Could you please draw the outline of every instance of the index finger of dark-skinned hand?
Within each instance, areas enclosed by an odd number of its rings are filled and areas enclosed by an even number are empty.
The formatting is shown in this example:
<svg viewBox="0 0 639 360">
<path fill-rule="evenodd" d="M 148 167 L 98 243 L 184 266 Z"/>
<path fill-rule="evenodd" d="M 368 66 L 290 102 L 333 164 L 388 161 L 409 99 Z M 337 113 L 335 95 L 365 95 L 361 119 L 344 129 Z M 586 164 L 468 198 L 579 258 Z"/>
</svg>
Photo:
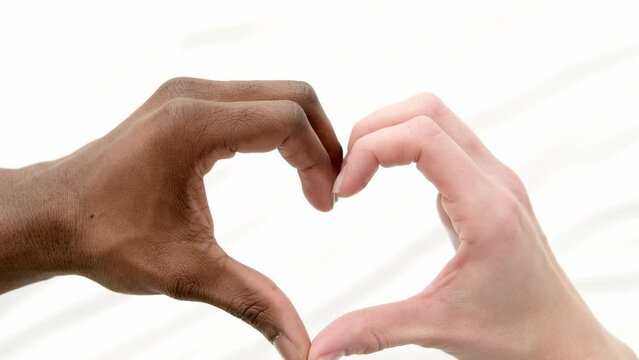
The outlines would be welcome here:
<svg viewBox="0 0 639 360">
<path fill-rule="evenodd" d="M 237 152 L 249 153 L 258 152 L 265 152 L 278 149 L 286 161 L 298 171 L 305 196 L 314 207 L 322 211 L 332 210 L 334 199 L 331 189 L 335 176 L 329 155 L 311 126 L 304 110 L 295 102 L 287 100 L 234 102 L 217 102 L 179 98 L 168 102 L 162 116 L 172 119 L 168 122 L 170 128 L 164 131 L 170 138 L 184 136 L 179 145 L 191 149 L 187 153 L 195 157 L 194 161 L 204 161 L 212 164 L 218 159 L 228 157 Z"/>
<path fill-rule="evenodd" d="M 159 88 L 149 101 L 155 106 L 159 106 L 175 98 L 187 98 L 220 102 L 289 100 L 297 103 L 304 111 L 312 128 L 315 132 L 330 157 L 335 175 L 339 174 L 343 157 L 343 151 L 332 126 L 325 112 L 313 87 L 307 83 L 302 81 L 279 80 L 267 81 L 218 81 L 184 77 L 179 77 L 167 81 Z"/>
</svg>

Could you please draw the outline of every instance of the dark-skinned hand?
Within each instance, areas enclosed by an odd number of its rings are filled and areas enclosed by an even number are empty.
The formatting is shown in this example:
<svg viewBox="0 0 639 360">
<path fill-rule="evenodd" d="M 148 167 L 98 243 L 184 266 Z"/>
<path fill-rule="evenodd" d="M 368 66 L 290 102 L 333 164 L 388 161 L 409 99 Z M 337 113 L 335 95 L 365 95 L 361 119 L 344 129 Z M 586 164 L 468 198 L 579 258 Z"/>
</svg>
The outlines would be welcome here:
<svg viewBox="0 0 639 360">
<path fill-rule="evenodd" d="M 308 334 L 297 312 L 287 297 L 269 278 L 231 258 L 216 242 L 203 179 L 218 160 L 230 158 L 236 153 L 268 152 L 277 148 L 285 160 L 298 171 L 306 198 L 317 209 L 328 212 L 333 206 L 332 185 L 341 166 L 342 150 L 313 89 L 307 83 L 291 81 L 224 82 L 180 78 L 167 81 L 134 113 L 110 133 L 64 158 L 16 170 L 0 170 L 0 293 L 60 274 L 78 274 L 89 278 L 114 291 L 130 294 L 165 294 L 177 299 L 205 302 L 235 315 L 253 326 L 272 342 L 285 359 L 306 359 L 310 345 Z"/>
</svg>

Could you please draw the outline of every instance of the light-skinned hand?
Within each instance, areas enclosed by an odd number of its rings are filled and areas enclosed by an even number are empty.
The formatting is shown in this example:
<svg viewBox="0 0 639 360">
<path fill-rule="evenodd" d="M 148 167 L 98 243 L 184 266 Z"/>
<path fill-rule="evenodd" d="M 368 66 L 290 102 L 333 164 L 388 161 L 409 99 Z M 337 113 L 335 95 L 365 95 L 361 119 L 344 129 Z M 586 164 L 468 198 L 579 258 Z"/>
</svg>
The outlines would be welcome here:
<svg viewBox="0 0 639 360">
<path fill-rule="evenodd" d="M 311 346 L 309 360 L 334 360 L 345 355 L 373 353 L 390 347 L 412 344 L 441 349 L 459 359 L 467 360 L 568 359 L 591 360 L 636 359 L 631 351 L 605 331 L 592 314 L 555 259 L 544 234 L 536 219 L 524 185 L 515 173 L 495 158 L 472 131 L 434 95 L 422 94 L 377 111 L 355 125 L 348 146 L 348 153 L 342 170 L 335 183 L 334 192 L 341 197 L 349 197 L 362 190 L 371 179 L 379 166 L 388 167 L 415 163 L 418 169 L 439 191 L 436 202 L 442 222 L 448 231 L 456 252 L 451 260 L 423 291 L 408 299 L 349 313 L 334 321 L 318 334 Z"/>
</svg>

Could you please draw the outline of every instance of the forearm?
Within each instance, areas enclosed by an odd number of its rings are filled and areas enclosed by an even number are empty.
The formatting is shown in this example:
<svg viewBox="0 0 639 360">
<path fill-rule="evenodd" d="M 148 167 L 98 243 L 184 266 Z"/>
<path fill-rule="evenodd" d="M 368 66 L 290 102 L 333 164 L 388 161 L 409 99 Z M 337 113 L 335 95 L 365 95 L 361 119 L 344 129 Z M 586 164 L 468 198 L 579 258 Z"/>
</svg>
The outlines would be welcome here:
<svg viewBox="0 0 639 360">
<path fill-rule="evenodd" d="M 72 269 L 71 242 L 73 231 L 68 220 L 68 213 L 63 205 L 67 201 L 64 190 L 53 180 L 56 178 L 53 163 L 44 163 L 17 170 L 0 170 L 0 294 L 28 284 L 46 279 L 59 274 L 67 273 Z"/>
<path fill-rule="evenodd" d="M 590 336 L 583 341 L 573 341 L 570 335 L 565 336 L 568 340 L 555 348 L 557 351 L 552 350 L 543 359 L 573 359 L 596 360 L 638 360 L 633 351 L 626 345 L 603 329 L 598 324 L 593 327 Z"/>
<path fill-rule="evenodd" d="M 527 358 L 544 359 L 617 360 L 638 360 L 631 349 L 608 332 L 597 319 L 574 288 L 570 286 L 572 296 L 567 296 L 559 299 L 559 292 L 555 292 L 556 300 L 561 299 L 559 303 L 548 303 L 547 316 L 538 317 L 539 322 L 533 327 L 537 330 L 532 333 L 541 334 L 535 347 L 540 350 L 536 355 Z"/>
</svg>

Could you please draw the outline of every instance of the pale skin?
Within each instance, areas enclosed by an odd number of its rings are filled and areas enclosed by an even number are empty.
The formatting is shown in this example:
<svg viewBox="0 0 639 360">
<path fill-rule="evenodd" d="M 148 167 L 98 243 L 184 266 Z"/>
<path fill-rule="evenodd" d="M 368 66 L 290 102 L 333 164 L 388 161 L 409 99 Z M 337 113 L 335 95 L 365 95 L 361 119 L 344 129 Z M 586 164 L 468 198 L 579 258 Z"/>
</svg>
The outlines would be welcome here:
<svg viewBox="0 0 639 360">
<path fill-rule="evenodd" d="M 462 360 L 584 359 L 588 360 L 637 359 L 632 351 L 610 334 L 600 325 L 560 267 L 536 218 L 523 184 L 517 175 L 493 156 L 472 131 L 433 94 L 422 94 L 378 111 L 357 123 L 352 131 L 344 164 L 332 190 L 340 197 L 349 197 L 361 191 L 371 179 L 379 166 L 386 167 L 415 163 L 418 169 L 439 191 L 436 203 L 442 221 L 450 236 L 456 253 L 435 279 L 420 293 L 408 299 L 349 313 L 330 323 L 312 342 L 309 360 L 333 360 L 353 354 L 367 354 L 402 345 L 413 344 L 440 349 Z"/>
</svg>

